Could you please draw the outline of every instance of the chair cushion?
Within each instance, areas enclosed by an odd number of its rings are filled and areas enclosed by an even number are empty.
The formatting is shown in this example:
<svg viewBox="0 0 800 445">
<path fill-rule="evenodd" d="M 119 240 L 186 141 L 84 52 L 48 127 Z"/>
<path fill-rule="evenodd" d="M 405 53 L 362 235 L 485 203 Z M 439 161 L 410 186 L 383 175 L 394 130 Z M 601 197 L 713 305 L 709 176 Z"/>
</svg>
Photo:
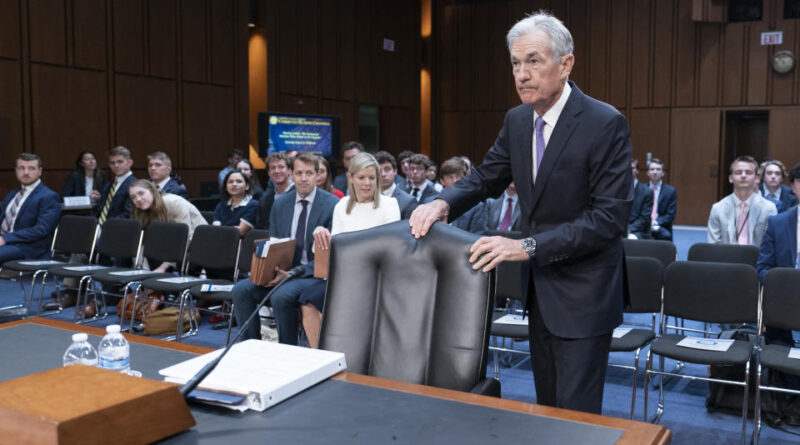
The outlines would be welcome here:
<svg viewBox="0 0 800 445">
<path fill-rule="evenodd" d="M 236 283 L 226 280 L 211 280 L 213 281 L 201 284 L 197 284 L 191 287 L 189 292 L 192 297 L 199 300 L 214 302 L 220 302 L 233 299 L 230 291 L 206 292 L 202 292 L 201 288 L 204 284 L 225 285 L 232 285 Z"/>
<path fill-rule="evenodd" d="M 724 352 L 703 350 L 690 348 L 676 345 L 676 344 L 686 336 L 674 334 L 669 334 L 655 340 L 651 344 L 651 351 L 656 354 L 677 360 L 682 361 L 699 364 L 716 365 L 721 365 L 742 364 L 748 361 L 751 356 L 753 349 L 753 344 L 749 342 L 737 340 L 732 344 L 728 350 Z"/>
<path fill-rule="evenodd" d="M 647 329 L 633 329 L 619 338 L 612 338 L 610 347 L 610 351 L 614 352 L 625 351 L 633 351 L 644 346 L 651 341 L 655 337 L 655 333 L 651 330 Z"/>
<path fill-rule="evenodd" d="M 763 367 L 769 368 L 796 375 L 800 375 L 800 359 L 788 358 L 789 348 L 788 346 L 773 345 L 765 345 L 762 350 L 760 356 L 761 363 Z"/>
<path fill-rule="evenodd" d="M 174 276 L 171 274 L 163 273 L 159 273 L 143 270 L 139 273 L 131 275 L 126 274 L 120 275 L 121 272 L 132 272 L 137 270 L 135 269 L 116 268 L 112 270 L 105 270 L 94 273 L 92 273 L 93 280 L 101 283 L 105 285 L 120 285 L 128 283 L 141 281 L 149 278 L 165 276 Z"/>
<path fill-rule="evenodd" d="M 187 276 L 175 276 L 170 274 L 169 276 L 150 278 L 142 280 L 142 286 L 147 289 L 168 294 L 176 294 L 188 289 L 196 285 L 211 283 L 214 279 L 205 279 L 197 277 Z"/>
<path fill-rule="evenodd" d="M 2 268 L 6 270 L 25 272 L 34 272 L 39 270 L 48 269 L 49 267 L 67 264 L 64 262 L 53 260 L 14 260 L 12 261 L 8 261 L 2 264 Z"/>
</svg>

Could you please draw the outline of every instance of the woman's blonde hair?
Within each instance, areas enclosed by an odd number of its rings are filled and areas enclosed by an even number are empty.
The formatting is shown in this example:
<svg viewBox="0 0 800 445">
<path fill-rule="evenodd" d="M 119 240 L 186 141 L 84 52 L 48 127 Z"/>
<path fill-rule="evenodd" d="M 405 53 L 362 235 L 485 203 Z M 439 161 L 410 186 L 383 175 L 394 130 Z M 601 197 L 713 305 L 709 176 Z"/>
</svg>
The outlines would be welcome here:
<svg viewBox="0 0 800 445">
<path fill-rule="evenodd" d="M 145 229 L 152 221 L 167 221 L 167 208 L 159 192 L 151 181 L 143 179 L 139 179 L 130 185 L 129 189 L 136 187 L 147 190 L 153 195 L 153 201 L 149 209 L 143 210 L 133 205 L 131 209 L 131 218 L 139 220 Z"/>
<path fill-rule="evenodd" d="M 346 209 L 346 213 L 350 214 L 357 201 L 355 190 L 353 183 L 350 179 L 362 170 L 372 167 L 375 169 L 376 179 L 375 188 L 373 194 L 373 208 L 378 208 L 380 205 L 380 180 L 379 176 L 380 172 L 379 164 L 373 155 L 362 151 L 351 159 L 348 173 L 349 175 L 348 182 L 349 200 Z"/>
</svg>

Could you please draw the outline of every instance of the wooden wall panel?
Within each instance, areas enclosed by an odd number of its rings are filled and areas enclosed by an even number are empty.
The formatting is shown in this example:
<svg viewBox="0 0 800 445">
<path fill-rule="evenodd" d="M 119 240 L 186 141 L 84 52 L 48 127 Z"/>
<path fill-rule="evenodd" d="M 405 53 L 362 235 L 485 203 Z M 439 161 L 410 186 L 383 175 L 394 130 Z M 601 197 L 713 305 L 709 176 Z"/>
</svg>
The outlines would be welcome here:
<svg viewBox="0 0 800 445">
<path fill-rule="evenodd" d="M 440 92 L 439 105 L 442 111 L 456 110 L 456 81 L 457 71 L 455 66 L 457 45 L 456 40 L 457 28 L 456 11 L 453 6 L 443 7 L 441 25 L 442 29 L 440 34 L 441 44 L 438 55 L 441 62 L 438 64 L 439 74 L 438 91 Z"/>
<path fill-rule="evenodd" d="M 35 30 L 30 35 L 30 57 L 32 61 L 56 64 L 66 64 L 66 41 L 67 35 L 65 25 L 65 2 L 61 0 L 29 0 L 28 5 L 29 29 Z"/>
<path fill-rule="evenodd" d="M 743 70 L 744 66 L 745 54 L 743 50 L 745 47 L 746 25 L 743 23 L 730 23 L 725 26 L 723 43 L 722 78 L 722 105 L 736 105 L 742 103 L 742 95 L 744 83 L 744 74 Z"/>
<path fill-rule="evenodd" d="M 631 65 L 632 74 L 630 82 L 631 94 L 631 107 L 650 107 L 650 91 L 652 67 L 652 57 L 650 39 L 651 35 L 650 28 L 652 0 L 633 2 L 632 15 L 632 33 L 634 37 L 631 42 L 631 59 L 637 62 Z"/>
<path fill-rule="evenodd" d="M 718 101 L 720 80 L 720 29 L 721 25 L 715 24 L 698 24 L 700 41 L 699 52 L 698 81 L 698 106 L 711 106 L 718 105 Z"/>
<path fill-rule="evenodd" d="M 307 96 L 316 96 L 319 92 L 319 38 L 318 27 L 319 25 L 318 0 L 303 0 L 298 2 L 298 33 L 299 48 L 298 46 L 299 68 L 298 76 L 300 83 L 299 94 Z"/>
<path fill-rule="evenodd" d="M 115 68 L 117 72 L 140 74 L 144 72 L 144 57 L 145 45 L 143 19 L 143 2 L 139 0 L 114 0 L 112 4 L 114 38 Z"/>
<path fill-rule="evenodd" d="M 174 79 L 177 75 L 177 6 L 175 0 L 148 0 L 148 25 L 149 47 L 148 56 L 149 74 L 153 76 Z"/>
<path fill-rule="evenodd" d="M 0 57 L 3 57 L 16 59 L 20 58 L 21 52 L 19 10 L 19 0 L 0 0 Z"/>
<path fill-rule="evenodd" d="M 393 153 L 398 153 L 411 147 L 416 151 L 420 141 L 418 126 L 419 115 L 413 110 L 405 108 L 386 107 L 382 107 L 380 111 L 380 148 Z"/>
<path fill-rule="evenodd" d="M 5 106 L 0 107 L 0 147 L 5 147 L 0 152 L 0 165 L 5 166 L 13 165 L 16 154 L 23 151 L 24 147 L 23 139 L 22 88 L 20 73 L 20 63 L 15 61 L 0 60 L 0 103 Z"/>
<path fill-rule="evenodd" d="M 109 147 L 108 96 L 106 88 L 106 74 L 102 72 L 90 71 L 43 65 L 32 65 L 31 70 L 31 90 L 32 102 L 33 152 L 38 154 L 52 166 L 67 166 L 74 168 L 74 158 L 79 150 L 91 150 L 96 153 L 106 151 Z"/>
<path fill-rule="evenodd" d="M 235 140 L 234 117 L 234 95 L 230 88 L 210 85 L 189 84 L 184 84 L 183 95 L 183 117 L 184 165 L 191 168 L 212 168 L 218 165 Z"/>
<path fill-rule="evenodd" d="M 315 97 L 291 95 L 282 94 L 280 95 L 277 107 L 277 111 L 296 113 L 319 113 L 319 98 Z"/>
<path fill-rule="evenodd" d="M 235 3 L 225 0 L 211 0 L 211 36 L 210 40 L 211 56 L 211 83 L 222 85 L 233 85 L 233 54 L 236 47 L 235 35 L 233 31 L 233 10 Z"/>
<path fill-rule="evenodd" d="M 772 86 L 771 84 L 771 96 L 769 102 L 773 105 L 786 105 L 794 103 L 794 88 L 797 69 L 793 70 L 786 74 L 779 74 L 773 71 L 770 63 L 770 68 L 766 69 L 771 73 Z M 772 47 L 770 53 L 770 57 L 776 52 L 782 50 L 789 50 L 796 54 L 798 53 L 795 47 L 796 40 L 796 32 L 797 20 L 782 20 L 782 13 L 777 21 L 776 29 L 784 30 L 784 44 Z"/>
<path fill-rule="evenodd" d="M 672 106 L 672 98 L 674 78 L 673 74 L 674 52 L 674 22 L 676 2 L 672 0 L 657 0 L 654 4 L 653 37 L 654 41 L 652 59 L 653 69 L 652 74 L 653 78 L 652 87 L 652 106 L 657 107 Z"/>
<path fill-rule="evenodd" d="M 800 107 L 790 107 L 776 108 L 770 111 L 769 119 L 768 138 L 768 156 L 781 160 L 789 170 L 800 161 L 800 151 L 797 147 L 797 129 L 800 128 Z"/>
<path fill-rule="evenodd" d="M 182 76 L 184 80 L 203 82 L 208 80 L 207 52 L 206 48 L 208 39 L 206 16 L 206 2 L 202 0 L 181 1 L 181 50 Z"/>
<path fill-rule="evenodd" d="M 747 100 L 746 105 L 765 105 L 767 102 L 767 86 L 769 71 L 769 52 L 768 47 L 760 45 L 760 33 L 768 30 L 767 24 L 763 22 L 753 22 L 749 24 L 749 35 L 746 48 L 748 52 L 747 79 Z"/>
<path fill-rule="evenodd" d="M 647 158 L 647 153 L 651 153 L 651 156 L 661 159 L 668 167 L 670 162 L 670 109 L 665 108 L 661 109 L 632 109 L 629 122 L 631 131 L 632 157 L 640 161 L 640 169 L 644 172 L 646 168 L 644 164 Z M 646 181 L 646 177 L 640 177 L 640 181 Z M 669 176 L 664 178 L 669 183 Z"/>
<path fill-rule="evenodd" d="M 491 31 L 489 27 L 483 26 L 484 21 L 489 17 L 490 5 L 485 3 L 475 5 L 475 13 L 472 18 L 472 25 L 471 23 L 473 45 L 472 56 L 473 60 L 480 60 L 487 61 L 491 60 L 491 53 L 499 50 L 497 43 L 490 45 L 490 37 Z M 473 63 L 472 74 L 474 85 L 489 86 L 492 70 L 490 63 Z M 486 110 L 491 108 L 491 102 L 492 88 L 476 88 L 473 94 L 474 96 L 473 108 L 477 110 Z"/>
<path fill-rule="evenodd" d="M 575 64 L 570 78 L 580 86 L 585 85 L 587 88 L 590 76 L 595 74 L 590 72 L 591 67 L 589 65 L 590 60 L 589 53 L 589 10 L 588 3 L 570 2 L 569 7 L 569 16 L 567 25 L 574 39 L 574 48 Z"/>
<path fill-rule="evenodd" d="M 358 108 L 354 103 L 346 101 L 326 100 L 321 100 L 321 114 L 340 116 L 340 143 L 358 139 L 358 128 L 357 124 L 358 112 Z"/>
<path fill-rule="evenodd" d="M 719 158 L 721 114 L 719 110 L 689 110 L 674 109 L 672 113 L 670 156 L 672 161 L 668 166 L 670 173 L 669 183 L 676 188 L 678 199 L 678 211 L 676 217 L 676 224 L 706 225 L 712 204 L 719 199 L 717 188 L 718 184 L 717 174 Z"/>
<path fill-rule="evenodd" d="M 465 154 L 464 147 L 471 147 L 473 142 L 472 133 L 472 115 L 468 112 L 447 112 L 441 114 L 441 145 L 439 153 L 439 160 L 445 160 L 455 156 L 460 156 Z"/>
<path fill-rule="evenodd" d="M 134 165 L 145 168 L 147 162 L 146 155 L 155 151 L 164 151 L 177 163 L 179 150 L 177 132 L 177 100 L 176 81 L 123 75 L 117 75 L 115 81 L 116 142 L 132 150 Z"/>
<path fill-rule="evenodd" d="M 619 108 L 626 107 L 628 96 L 628 75 L 630 66 L 628 54 L 629 40 L 629 4 L 628 0 L 616 0 L 613 4 L 611 9 L 609 51 L 610 66 L 609 83 L 609 103 Z M 638 70 L 636 75 L 639 75 Z"/>
<path fill-rule="evenodd" d="M 468 110 L 472 108 L 472 100 L 474 93 L 471 73 L 475 65 L 472 50 L 473 50 L 472 37 L 472 10 L 471 5 L 465 4 L 454 6 L 457 26 L 456 31 L 456 57 L 454 65 L 456 75 L 455 78 L 455 110 Z"/>
<path fill-rule="evenodd" d="M 678 16 L 676 29 L 675 76 L 675 95 L 674 106 L 691 106 L 695 105 L 695 88 L 696 80 L 695 71 L 696 67 L 695 34 L 696 26 L 695 22 L 691 21 L 691 0 L 677 0 Z"/>
<path fill-rule="evenodd" d="M 106 2 L 102 0 L 72 0 L 72 12 L 74 47 L 74 63 L 76 67 L 88 68 L 102 70 L 106 69 Z"/>
<path fill-rule="evenodd" d="M 473 125 L 474 131 L 472 147 L 468 155 L 473 162 L 480 163 L 489 149 L 493 146 L 503 122 L 505 112 L 476 112 Z"/>
<path fill-rule="evenodd" d="M 490 57 L 486 59 L 490 70 L 490 77 L 489 84 L 481 87 L 491 91 L 491 104 L 490 109 L 497 110 L 504 110 L 509 108 L 515 103 L 519 103 L 518 98 L 515 102 L 508 100 L 516 95 L 507 46 L 506 35 L 509 28 L 508 21 L 508 3 L 500 2 L 491 10 L 492 14 L 487 22 L 492 24 L 488 44 L 488 50 Z"/>
<path fill-rule="evenodd" d="M 588 64 L 590 68 L 590 74 L 588 77 L 588 91 L 591 96 L 605 102 L 609 101 L 608 87 L 609 77 L 609 26 L 610 17 L 608 13 L 609 9 L 609 4 L 608 0 L 596 0 L 591 2 L 590 11 L 590 25 L 588 39 Z"/>
<path fill-rule="evenodd" d="M 339 98 L 339 80 L 341 72 L 339 68 L 339 64 L 338 49 L 340 44 L 339 27 L 337 21 L 333 20 L 321 20 L 320 25 L 319 37 L 320 39 L 320 60 L 321 66 L 325 67 L 326 75 L 321 76 L 320 81 L 320 97 L 334 99 Z M 323 1 L 320 5 L 320 15 L 323 17 L 336 17 L 337 10 L 340 0 L 333 1 Z"/>
<path fill-rule="evenodd" d="M 339 75 L 338 80 L 339 93 L 337 97 L 343 100 L 354 101 L 356 98 L 356 72 L 361 71 L 357 67 L 355 62 L 356 58 L 356 29 L 355 22 L 357 14 L 354 0 L 339 0 L 338 17 L 338 33 L 337 58 Z M 322 20 L 327 23 L 327 18 Z M 327 66 L 323 64 L 323 68 Z"/>
</svg>

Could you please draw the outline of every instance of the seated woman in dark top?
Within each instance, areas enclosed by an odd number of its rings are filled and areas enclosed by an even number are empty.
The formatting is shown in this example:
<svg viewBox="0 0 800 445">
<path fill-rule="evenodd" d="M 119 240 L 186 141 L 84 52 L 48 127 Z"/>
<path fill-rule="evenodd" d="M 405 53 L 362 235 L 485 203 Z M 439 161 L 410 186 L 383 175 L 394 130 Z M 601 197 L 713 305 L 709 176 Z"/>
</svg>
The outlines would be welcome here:
<svg viewBox="0 0 800 445">
<path fill-rule="evenodd" d="M 221 190 L 221 201 L 216 207 L 214 211 L 213 220 L 213 225 L 237 226 L 241 236 L 244 236 L 249 230 L 253 228 L 258 212 L 258 201 L 253 199 L 250 190 L 250 184 L 248 179 L 240 170 L 233 170 L 225 176 Z"/>
<path fill-rule="evenodd" d="M 251 190 L 251 194 L 254 200 L 258 201 L 259 197 L 260 197 L 264 190 L 260 184 L 259 180 L 250 161 L 246 159 L 242 159 L 237 165 L 237 169 L 241 171 L 247 178 L 250 183 Z"/>
<path fill-rule="evenodd" d="M 93 153 L 88 151 L 82 151 L 78 156 L 75 162 L 76 168 L 68 177 L 65 185 L 62 191 L 62 197 L 73 196 L 90 196 L 92 203 L 96 203 L 100 197 L 100 191 L 106 183 L 106 177 L 104 172 L 97 167 L 97 162 Z"/>
</svg>

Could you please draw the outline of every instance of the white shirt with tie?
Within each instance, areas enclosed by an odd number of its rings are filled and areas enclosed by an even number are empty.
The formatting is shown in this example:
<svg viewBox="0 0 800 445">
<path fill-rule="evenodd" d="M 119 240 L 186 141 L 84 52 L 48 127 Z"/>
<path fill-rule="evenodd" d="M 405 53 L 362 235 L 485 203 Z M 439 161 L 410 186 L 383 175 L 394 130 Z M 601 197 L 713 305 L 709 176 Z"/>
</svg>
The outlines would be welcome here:
<svg viewBox="0 0 800 445">
<path fill-rule="evenodd" d="M 19 211 L 22 207 L 24 203 L 30 195 L 35 188 L 41 183 L 40 179 L 35 182 L 29 185 L 25 186 L 21 186 L 22 192 L 22 197 L 19 202 L 17 206 L 17 212 L 13 221 L 10 222 L 9 227 L 9 232 L 13 232 L 16 219 L 15 217 L 19 215 Z M 4 214 L 2 215 L 7 215 L 10 209 L 14 203 L 14 198 L 9 203 L 9 204 L 4 210 Z"/>
<path fill-rule="evenodd" d="M 561 113 L 565 106 L 571 92 L 571 88 L 569 83 L 565 83 L 563 90 L 561 95 L 554 105 L 546 112 L 541 116 L 544 120 L 544 126 L 542 130 L 545 148 L 546 147 Z M 532 149 L 532 177 L 535 181 L 538 168 L 536 135 L 535 124 L 539 116 L 534 110 L 533 116 L 534 122 L 534 129 Z"/>
</svg>

